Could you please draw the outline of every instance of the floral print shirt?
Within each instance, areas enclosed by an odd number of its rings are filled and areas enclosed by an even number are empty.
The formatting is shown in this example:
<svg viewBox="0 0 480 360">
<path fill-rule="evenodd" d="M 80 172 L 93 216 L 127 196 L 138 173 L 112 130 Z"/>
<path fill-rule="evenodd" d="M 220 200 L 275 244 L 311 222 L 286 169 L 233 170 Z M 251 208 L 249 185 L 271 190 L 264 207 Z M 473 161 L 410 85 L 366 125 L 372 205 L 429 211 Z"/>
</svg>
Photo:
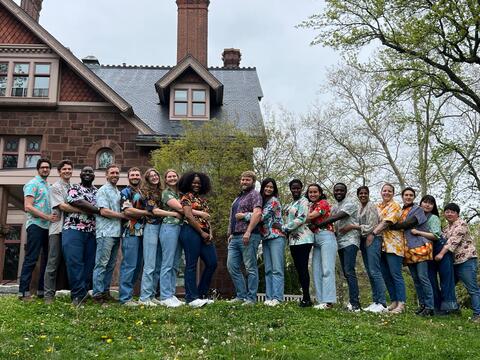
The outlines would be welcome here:
<svg viewBox="0 0 480 360">
<path fill-rule="evenodd" d="M 334 226 L 335 228 L 337 241 L 338 245 L 338 249 L 342 249 L 347 247 L 351 245 L 360 246 L 360 231 L 356 229 L 351 230 L 342 235 L 338 230 L 348 225 L 358 224 L 358 211 L 359 205 L 357 201 L 347 197 L 341 201 L 334 205 L 332 209 L 332 215 L 343 212 L 349 215 L 337 221 L 336 221 Z"/>
<path fill-rule="evenodd" d="M 334 232 L 334 228 L 333 224 L 329 224 L 323 228 L 318 227 L 318 224 L 330 217 L 331 211 L 331 207 L 327 200 L 320 200 L 310 204 L 309 209 L 309 213 L 317 212 L 321 215 L 309 222 L 309 227 L 315 234 L 321 230 L 326 230 Z"/>
<path fill-rule="evenodd" d="M 382 251 L 387 253 L 391 253 L 396 255 L 402 257 L 404 256 L 405 244 L 405 239 L 402 230 L 383 230 L 381 235 L 383 236 Z M 395 224 L 396 223 L 401 221 L 402 209 L 398 203 L 392 199 L 392 200 L 385 204 L 383 202 L 376 205 L 378 209 L 381 221 L 387 221 Z"/>
<path fill-rule="evenodd" d="M 97 207 L 100 209 L 104 208 L 112 210 L 119 213 L 120 211 L 120 192 L 116 186 L 114 186 L 109 182 L 100 187 L 97 193 Z M 115 218 L 108 218 L 100 215 L 96 215 L 96 238 L 109 237 L 120 237 L 122 228 L 121 223 L 121 219 Z"/>
<path fill-rule="evenodd" d="M 243 192 L 236 198 L 232 204 L 230 215 L 229 231 L 227 235 L 234 234 L 245 233 L 248 227 L 249 221 L 237 221 L 235 217 L 236 213 L 248 213 L 252 212 L 256 208 L 262 208 L 263 201 L 261 196 L 259 192 L 252 188 L 249 191 Z M 259 233 L 258 224 L 252 232 Z"/>
<path fill-rule="evenodd" d="M 82 213 L 69 213 L 65 215 L 65 219 L 63 229 L 72 229 L 83 232 L 94 232 L 96 224 L 95 215 L 88 214 Z M 74 206 L 72 203 L 78 200 L 84 200 L 90 203 L 91 205 L 96 206 L 96 202 L 97 190 L 95 186 L 85 187 L 80 184 L 74 184 L 68 191 L 67 199 L 67 203 L 68 203 Z"/>
<path fill-rule="evenodd" d="M 477 258 L 476 243 L 475 239 L 471 235 L 469 230 L 468 225 L 464 220 L 459 218 L 453 223 L 448 225 L 443 231 L 443 236 L 446 238 L 447 242 L 445 245 L 449 251 L 453 253 L 454 257 L 454 263 L 455 265 L 463 263 L 472 258 Z"/>
<path fill-rule="evenodd" d="M 273 224 L 279 224 L 283 227 L 282 211 L 282 207 L 277 197 L 272 197 L 267 200 L 263 206 L 262 211 L 262 216 L 260 226 L 260 233 L 263 240 L 270 240 L 281 236 L 285 236 L 282 231 L 273 227 Z M 244 221 L 249 222 L 251 218 L 252 212 L 248 212 L 250 213 L 245 213 Z"/>
<path fill-rule="evenodd" d="M 169 200 L 174 199 L 178 201 L 179 201 L 180 197 L 178 193 L 173 190 L 169 188 L 165 188 L 167 189 L 163 190 L 161 200 L 163 208 L 168 211 L 176 211 L 173 209 L 167 204 Z M 183 220 L 178 218 L 169 216 L 164 218 L 163 221 L 164 224 L 168 224 L 179 225 L 183 223 Z"/>
<path fill-rule="evenodd" d="M 128 186 L 120 192 L 121 197 L 120 204 L 121 210 L 123 211 L 128 208 L 133 208 L 143 210 L 146 208 L 146 203 L 144 198 L 140 191 L 135 189 L 130 186 Z M 146 220 L 143 216 L 142 218 L 138 219 L 131 219 L 123 223 L 123 236 L 143 236 L 143 231 Z"/>
<path fill-rule="evenodd" d="M 377 207 L 373 202 L 369 201 L 364 207 L 360 206 L 358 212 L 358 219 L 361 230 L 361 236 L 365 237 L 372 232 L 375 228 L 380 222 L 380 219 Z"/>
<path fill-rule="evenodd" d="M 304 197 L 299 198 L 301 199 L 296 200 L 285 206 L 283 212 L 285 219 L 285 224 L 282 228 L 282 231 L 288 235 L 289 245 L 299 245 L 313 243 L 314 241 L 314 236 L 312 232 L 308 227 L 306 223 L 309 209 L 309 201 Z"/>
<path fill-rule="evenodd" d="M 188 192 L 181 197 L 180 202 L 183 207 L 189 206 L 192 210 L 196 210 L 205 212 L 210 214 L 210 210 L 208 206 L 207 200 L 192 192 Z M 195 218 L 204 232 L 209 233 L 211 227 L 209 221 L 199 216 L 194 215 Z"/>
<path fill-rule="evenodd" d="M 49 185 L 46 180 L 41 177 L 42 176 L 37 175 L 31 180 L 23 186 L 24 197 L 28 196 L 33 197 L 33 207 L 37 209 L 43 213 L 47 215 L 51 214 L 51 208 L 49 194 Z M 33 224 L 45 229 L 49 229 L 50 222 L 41 218 L 35 216 L 27 212 L 26 228 Z"/>
</svg>

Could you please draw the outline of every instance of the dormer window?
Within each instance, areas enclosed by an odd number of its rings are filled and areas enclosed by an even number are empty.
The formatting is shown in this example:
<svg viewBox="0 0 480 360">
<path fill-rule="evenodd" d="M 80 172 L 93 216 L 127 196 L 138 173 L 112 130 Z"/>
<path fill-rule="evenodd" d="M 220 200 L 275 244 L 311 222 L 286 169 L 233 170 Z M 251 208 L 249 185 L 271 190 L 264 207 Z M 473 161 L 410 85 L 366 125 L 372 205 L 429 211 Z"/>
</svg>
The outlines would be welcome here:
<svg viewBox="0 0 480 360">
<path fill-rule="evenodd" d="M 209 90 L 206 85 L 196 84 L 179 84 L 171 88 L 170 117 L 173 120 L 190 119 L 209 120 Z"/>
</svg>

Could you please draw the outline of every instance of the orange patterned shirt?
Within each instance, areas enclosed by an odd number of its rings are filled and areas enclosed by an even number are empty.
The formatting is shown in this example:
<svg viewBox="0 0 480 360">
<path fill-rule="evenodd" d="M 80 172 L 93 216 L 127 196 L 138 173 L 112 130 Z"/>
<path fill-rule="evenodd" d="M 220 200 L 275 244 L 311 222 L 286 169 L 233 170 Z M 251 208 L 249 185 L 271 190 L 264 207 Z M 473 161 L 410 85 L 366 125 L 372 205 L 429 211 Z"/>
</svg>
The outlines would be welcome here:
<svg viewBox="0 0 480 360">
<path fill-rule="evenodd" d="M 399 230 L 383 230 L 381 235 L 383 236 L 382 251 L 395 254 L 395 255 L 403 257 L 405 249 L 405 240 L 404 236 L 403 231 Z M 377 204 L 377 206 L 381 220 L 390 222 L 394 224 L 401 221 L 402 209 L 400 205 L 396 201 L 392 200 L 386 204 L 382 203 Z"/>
</svg>

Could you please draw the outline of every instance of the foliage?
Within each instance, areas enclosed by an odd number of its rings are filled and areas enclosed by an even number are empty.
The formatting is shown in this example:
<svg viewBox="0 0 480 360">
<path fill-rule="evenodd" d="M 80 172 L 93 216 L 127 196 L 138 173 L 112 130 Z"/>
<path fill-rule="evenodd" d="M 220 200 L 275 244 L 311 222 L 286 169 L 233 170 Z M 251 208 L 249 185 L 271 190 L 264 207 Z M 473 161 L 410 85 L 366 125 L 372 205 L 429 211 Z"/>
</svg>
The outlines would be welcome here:
<svg viewBox="0 0 480 360">
<path fill-rule="evenodd" d="M 90 303 L 79 308 L 72 307 L 67 298 L 61 298 L 52 305 L 46 307 L 41 301 L 25 304 L 12 297 L 2 296 L 0 300 L 2 311 L 0 315 L 0 359 L 150 359 L 154 358 L 169 359 L 397 359 L 421 358 L 426 359 L 476 359 L 480 351 L 480 343 L 477 339 L 480 326 L 467 321 L 467 311 L 460 317 L 440 317 L 426 319 L 413 315 L 413 305 L 407 314 L 397 316 L 349 313 L 340 309 L 324 312 L 310 308 L 303 309 L 292 303 L 270 308 L 260 304 L 252 307 L 234 306 L 221 301 L 201 309 L 193 309 L 186 307 L 171 309 L 161 307 L 151 308 L 128 308 L 113 304 L 106 308 Z"/>
<path fill-rule="evenodd" d="M 217 238 L 225 235 L 228 224 L 230 206 L 239 191 L 239 179 L 242 172 L 253 168 L 252 152 L 254 147 L 259 146 L 263 136 L 263 129 L 254 130 L 258 136 L 254 137 L 240 130 L 232 123 L 213 120 L 200 125 L 184 122 L 185 134 L 181 139 L 171 139 L 167 142 L 162 144 L 160 148 L 152 153 L 152 163 L 162 174 L 166 169 L 175 168 L 180 174 L 190 170 L 208 173 L 212 183 L 212 191 L 209 197 L 209 205 L 212 211 L 212 222 L 215 234 Z"/>
</svg>

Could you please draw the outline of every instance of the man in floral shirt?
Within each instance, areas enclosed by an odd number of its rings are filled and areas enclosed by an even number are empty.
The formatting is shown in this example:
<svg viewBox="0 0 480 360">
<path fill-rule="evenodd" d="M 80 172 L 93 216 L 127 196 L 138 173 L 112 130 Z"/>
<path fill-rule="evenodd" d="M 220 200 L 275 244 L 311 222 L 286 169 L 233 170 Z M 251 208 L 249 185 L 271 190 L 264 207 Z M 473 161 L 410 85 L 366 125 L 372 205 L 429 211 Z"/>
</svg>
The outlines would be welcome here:
<svg viewBox="0 0 480 360">
<path fill-rule="evenodd" d="M 243 305 L 255 304 L 256 300 L 259 280 L 257 261 L 257 251 L 261 238 L 257 224 L 261 221 L 263 200 L 259 192 L 255 190 L 256 174 L 251 171 L 246 171 L 242 173 L 240 183 L 242 192 L 233 202 L 230 214 L 230 221 L 228 229 L 228 238 L 229 242 L 228 246 L 227 267 L 235 287 L 236 291 L 236 297 L 231 301 L 236 302 L 243 302 Z M 250 221 L 238 221 L 235 215 L 238 213 L 252 213 Z M 241 270 L 241 265 L 242 261 L 247 272 L 247 285 Z"/>
<path fill-rule="evenodd" d="M 65 217 L 62 235 L 62 247 L 67 268 L 67 272 L 71 290 L 72 304 L 77 305 L 81 304 L 86 297 L 88 292 L 92 287 L 92 282 L 93 270 L 95 262 L 96 243 L 95 234 L 95 214 L 99 214 L 99 210 L 96 204 L 97 189 L 92 185 L 95 178 L 93 167 L 85 166 L 81 171 L 80 175 L 81 183 L 75 184 L 68 190 L 67 203 L 82 211 L 69 213 Z"/>
</svg>

